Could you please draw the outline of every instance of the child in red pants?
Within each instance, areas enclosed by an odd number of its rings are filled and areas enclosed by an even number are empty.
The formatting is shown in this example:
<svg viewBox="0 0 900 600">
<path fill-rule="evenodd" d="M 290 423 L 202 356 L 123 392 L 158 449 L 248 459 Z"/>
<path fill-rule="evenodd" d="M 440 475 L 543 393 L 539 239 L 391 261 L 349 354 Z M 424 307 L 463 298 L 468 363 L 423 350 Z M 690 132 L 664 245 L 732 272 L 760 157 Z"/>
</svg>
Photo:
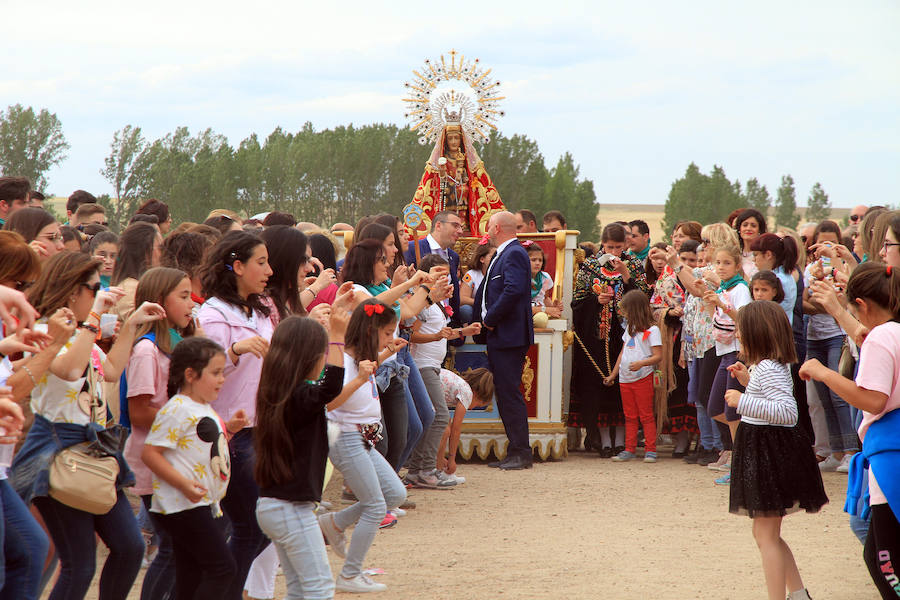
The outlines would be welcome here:
<svg viewBox="0 0 900 600">
<path fill-rule="evenodd" d="M 618 376 L 626 424 L 625 435 L 625 450 L 613 457 L 612 461 L 625 462 L 635 458 L 637 443 L 638 421 L 643 426 L 646 448 L 644 462 L 657 462 L 656 443 L 657 432 L 653 406 L 654 400 L 653 371 L 655 366 L 662 361 L 662 347 L 660 330 L 654 323 L 648 297 L 640 290 L 632 290 L 625 294 L 619 304 L 619 313 L 627 322 L 623 336 L 624 346 L 610 375 L 604 379 L 604 385 L 612 386 Z"/>
</svg>

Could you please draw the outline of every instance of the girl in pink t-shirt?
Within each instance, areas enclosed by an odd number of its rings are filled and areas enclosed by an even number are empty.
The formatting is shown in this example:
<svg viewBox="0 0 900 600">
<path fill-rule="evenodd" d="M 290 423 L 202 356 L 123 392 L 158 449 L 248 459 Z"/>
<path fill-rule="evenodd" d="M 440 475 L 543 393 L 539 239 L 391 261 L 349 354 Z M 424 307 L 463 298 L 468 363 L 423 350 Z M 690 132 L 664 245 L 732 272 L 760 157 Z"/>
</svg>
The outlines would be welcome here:
<svg viewBox="0 0 900 600">
<path fill-rule="evenodd" d="M 850 310 L 869 331 L 860 349 L 859 370 L 855 381 L 846 378 L 811 358 L 800 368 L 800 376 L 805 380 L 813 379 L 824 383 L 848 403 L 864 412 L 858 433 L 866 450 L 866 432 L 871 424 L 900 407 L 900 321 L 900 274 L 892 272 L 892 267 L 879 263 L 865 263 L 856 268 L 848 282 L 846 292 Z M 885 598 L 896 596 L 896 572 L 884 566 L 900 562 L 900 524 L 879 485 L 879 478 L 896 477 L 896 473 L 876 473 L 870 467 L 868 475 L 871 515 L 871 521 L 865 545 L 864 558 L 874 583 Z"/>
<path fill-rule="evenodd" d="M 157 413 L 169 399 L 166 388 L 169 371 L 169 356 L 173 348 L 181 339 L 194 333 L 192 314 L 194 303 L 191 297 L 191 282 L 186 273 L 177 269 L 158 267 L 149 270 L 141 277 L 134 295 L 137 306 L 146 301 L 160 304 L 166 312 L 166 318 L 143 326 L 136 334 L 137 341 L 132 351 L 126 371 L 128 411 L 132 431 L 126 443 L 124 455 L 135 476 L 136 482 L 134 492 L 140 495 L 145 506 L 149 511 L 153 490 L 152 474 L 141 459 L 144 442 Z M 143 590 L 148 594 L 161 593 L 161 586 L 172 591 L 174 584 L 174 564 L 170 537 L 155 527 L 160 536 L 159 550 L 144 579 Z"/>
</svg>

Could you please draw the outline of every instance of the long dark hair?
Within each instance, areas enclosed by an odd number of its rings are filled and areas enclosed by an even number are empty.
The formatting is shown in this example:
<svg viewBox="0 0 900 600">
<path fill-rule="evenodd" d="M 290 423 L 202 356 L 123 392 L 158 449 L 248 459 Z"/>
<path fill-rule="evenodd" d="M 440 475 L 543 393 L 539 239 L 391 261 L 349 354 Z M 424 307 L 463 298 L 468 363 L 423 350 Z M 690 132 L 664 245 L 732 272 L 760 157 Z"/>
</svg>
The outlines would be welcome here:
<svg viewBox="0 0 900 600">
<path fill-rule="evenodd" d="M 397 319 L 396 314 L 392 308 L 372 297 L 358 305 L 352 314 L 345 335 L 345 344 L 348 349 L 353 349 L 357 362 L 364 360 L 376 360 L 381 350 L 378 346 L 379 330 L 387 325 L 396 323 Z M 371 316 L 366 313 L 365 307 L 371 305 L 382 306 L 381 312 L 374 312 Z"/>
<path fill-rule="evenodd" d="M 375 284 L 374 277 L 374 266 L 376 261 L 384 258 L 384 250 L 382 241 L 369 239 L 355 243 L 347 253 L 341 272 L 341 278 L 344 282 L 349 281 L 366 286 Z"/>
<path fill-rule="evenodd" d="M 799 251 L 796 242 L 791 236 L 787 235 L 783 238 L 773 233 L 763 233 L 751 242 L 750 251 L 771 252 L 776 260 L 773 269 L 780 267 L 787 273 L 791 273 L 797 265 Z"/>
<path fill-rule="evenodd" d="M 136 222 L 125 228 L 119 239 L 119 252 L 111 280 L 111 285 L 117 285 L 124 280 L 130 278 L 138 280 L 151 265 L 153 249 L 156 239 L 160 235 L 158 228 L 148 223 Z"/>
<path fill-rule="evenodd" d="M 208 237 L 201 234 L 188 231 L 170 234 L 163 243 L 163 253 L 162 260 L 163 266 L 180 269 L 193 279 L 202 267 L 207 253 L 214 245 L 213 241 Z"/>
<path fill-rule="evenodd" d="M 182 270 L 165 267 L 155 267 L 146 271 L 139 281 L 135 293 L 135 306 L 139 306 L 144 302 L 151 302 L 163 305 L 165 298 L 189 275 Z M 171 339 L 169 333 L 169 319 L 161 319 L 141 325 L 135 335 L 136 340 L 148 332 L 153 330 L 155 337 L 155 343 L 162 351 L 167 353 L 171 352 Z M 184 337 L 195 335 L 193 318 L 180 333 Z"/>
<path fill-rule="evenodd" d="M 312 255 L 320 261 L 325 269 L 331 268 L 337 272 L 337 262 L 335 249 L 334 245 L 327 235 L 319 233 L 308 236 L 308 243 L 312 251 Z"/>
<path fill-rule="evenodd" d="M 393 263 L 387 265 L 389 275 L 393 273 L 396 268 L 404 264 L 402 256 L 402 250 L 397 243 L 397 239 L 396 229 L 391 229 L 389 226 L 374 222 L 366 226 L 360 234 L 357 242 L 370 239 L 379 241 L 383 245 L 389 237 L 393 239 L 398 250 L 394 258 Z"/>
<path fill-rule="evenodd" d="M 287 411 L 290 407 L 292 394 L 306 379 L 328 349 L 328 335 L 324 328 L 315 320 L 294 315 L 282 320 L 272 336 L 268 352 L 263 362 L 256 402 L 256 426 L 254 430 L 254 443 L 256 452 L 255 477 L 260 487 L 285 483 L 293 477 L 291 462 L 295 432 L 289 431 Z"/>
<path fill-rule="evenodd" d="M 744 240 L 740 236 L 740 229 L 743 222 L 751 218 L 755 219 L 758 224 L 758 230 L 759 236 L 767 232 L 767 224 L 765 218 L 760 211 L 752 208 L 747 208 L 740 213 L 735 220 L 733 228 L 737 232 L 742 251 L 750 250 L 748 249 L 744 249 Z"/>
<path fill-rule="evenodd" d="M 382 213 L 377 215 L 374 222 L 388 227 L 393 231 L 395 244 L 399 251 L 395 259 L 395 264 L 391 272 L 399 266 L 406 264 L 404 254 L 407 248 L 403 247 L 398 232 L 397 234 L 398 225 L 400 221 L 397 216 L 387 213 Z"/>
<path fill-rule="evenodd" d="M 307 236 L 295 228 L 285 225 L 273 225 L 268 227 L 259 236 L 265 242 L 269 255 L 269 262 L 273 272 L 267 283 L 266 291 L 272 300 L 282 319 L 293 313 L 304 317 L 307 313 L 300 300 L 298 281 L 299 268 L 307 262 Z"/>
<path fill-rule="evenodd" d="M 29 243 L 37 238 L 38 235 L 43 228 L 55 222 L 54 217 L 48 212 L 42 208 L 30 207 L 25 207 L 18 210 L 9 217 L 3 229 L 17 232 Z"/>
<path fill-rule="evenodd" d="M 767 300 L 749 302 L 739 310 L 735 323 L 740 334 L 741 350 L 740 357 L 750 365 L 759 363 L 767 358 L 783 364 L 797 363 L 797 357 L 792 328 L 785 312 L 780 305 Z"/>
<path fill-rule="evenodd" d="M 247 311 L 255 310 L 265 316 L 269 316 L 271 310 L 263 303 L 261 295 L 256 294 L 250 294 L 247 299 L 242 298 L 238 292 L 236 275 L 233 270 L 234 261 L 248 262 L 257 246 L 264 245 L 263 240 L 256 235 L 242 231 L 232 231 L 225 235 L 208 253 L 204 266 L 201 272 L 201 284 L 206 298 L 217 297 L 228 303 L 239 307 Z"/>
<path fill-rule="evenodd" d="M 224 349 L 218 344 L 209 338 L 201 336 L 195 336 L 184 339 L 175 346 L 171 354 L 167 387 L 167 395 L 171 398 L 182 388 L 185 382 L 185 372 L 189 367 L 199 376 L 209 363 L 212 358 L 218 354 L 224 354 Z"/>
</svg>

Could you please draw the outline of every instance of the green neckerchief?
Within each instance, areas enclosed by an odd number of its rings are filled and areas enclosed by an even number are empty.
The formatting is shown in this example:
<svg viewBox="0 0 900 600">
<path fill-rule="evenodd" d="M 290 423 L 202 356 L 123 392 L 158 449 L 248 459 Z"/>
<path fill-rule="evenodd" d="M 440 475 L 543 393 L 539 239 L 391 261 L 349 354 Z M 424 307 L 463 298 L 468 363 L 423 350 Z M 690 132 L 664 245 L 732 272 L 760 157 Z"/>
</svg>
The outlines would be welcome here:
<svg viewBox="0 0 900 600">
<path fill-rule="evenodd" d="M 325 369 L 324 366 L 318 377 L 318 379 L 314 380 L 308 380 L 310 379 L 305 380 L 305 382 L 311 385 L 315 385 L 317 384 L 324 378 L 325 374 Z"/>
<path fill-rule="evenodd" d="M 174 348 L 177 344 L 183 340 L 183 336 L 181 336 L 179 332 L 174 328 L 169 328 L 168 332 L 170 339 L 170 348 Z"/>
<path fill-rule="evenodd" d="M 389 279 L 384 282 L 377 284 L 366 285 L 364 286 L 371 295 L 375 297 L 384 292 L 390 290 L 391 279 Z M 398 319 L 401 319 L 401 308 L 399 302 L 393 302 L 392 308 L 396 314 Z"/>
<path fill-rule="evenodd" d="M 747 285 L 746 281 L 739 272 L 729 279 L 725 281 L 721 282 L 720 287 L 715 291 L 718 293 L 729 290 L 739 283 L 743 283 Z"/>
<path fill-rule="evenodd" d="M 866 253 L 864 253 L 862 257 L 860 262 L 863 263 L 868 262 L 868 254 Z"/>
<path fill-rule="evenodd" d="M 650 241 L 648 240 L 647 246 L 641 252 L 636 252 L 632 251 L 633 255 L 642 262 L 646 260 L 648 256 L 650 248 Z"/>
</svg>

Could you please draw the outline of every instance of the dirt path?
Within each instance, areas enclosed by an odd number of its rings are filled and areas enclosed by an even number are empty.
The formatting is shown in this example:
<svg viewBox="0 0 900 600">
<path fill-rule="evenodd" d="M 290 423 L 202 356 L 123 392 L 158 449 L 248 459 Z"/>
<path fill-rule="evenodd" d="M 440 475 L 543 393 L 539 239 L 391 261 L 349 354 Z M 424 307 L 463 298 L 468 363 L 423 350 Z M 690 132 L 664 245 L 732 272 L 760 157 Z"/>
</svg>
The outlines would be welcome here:
<svg viewBox="0 0 900 600">
<path fill-rule="evenodd" d="M 461 464 L 459 470 L 468 483 L 450 491 L 410 491 L 418 506 L 391 529 L 380 531 L 365 566 L 382 568 L 387 572 L 375 578 L 389 586 L 389 590 L 372 598 L 411 599 L 672 599 L 736 600 L 765 598 L 761 567 L 747 518 L 727 513 L 728 488 L 713 485 L 714 472 L 667 458 L 654 465 L 637 462 L 621 464 L 578 453 L 559 463 L 538 464 L 530 471 L 499 472 L 481 463 Z M 786 517 L 783 535 L 793 549 L 806 584 L 815 600 L 862 600 L 878 598 L 861 558 L 862 548 L 848 527 L 842 508 L 846 476 L 827 472 L 824 482 L 831 502 L 817 515 L 797 514 Z M 340 475 L 335 476 L 325 494 L 339 508 Z M 279 575 L 276 598 L 284 598 L 284 579 Z M 329 552 L 335 574 L 342 564 Z M 138 584 L 129 598 L 139 599 Z"/>
</svg>

